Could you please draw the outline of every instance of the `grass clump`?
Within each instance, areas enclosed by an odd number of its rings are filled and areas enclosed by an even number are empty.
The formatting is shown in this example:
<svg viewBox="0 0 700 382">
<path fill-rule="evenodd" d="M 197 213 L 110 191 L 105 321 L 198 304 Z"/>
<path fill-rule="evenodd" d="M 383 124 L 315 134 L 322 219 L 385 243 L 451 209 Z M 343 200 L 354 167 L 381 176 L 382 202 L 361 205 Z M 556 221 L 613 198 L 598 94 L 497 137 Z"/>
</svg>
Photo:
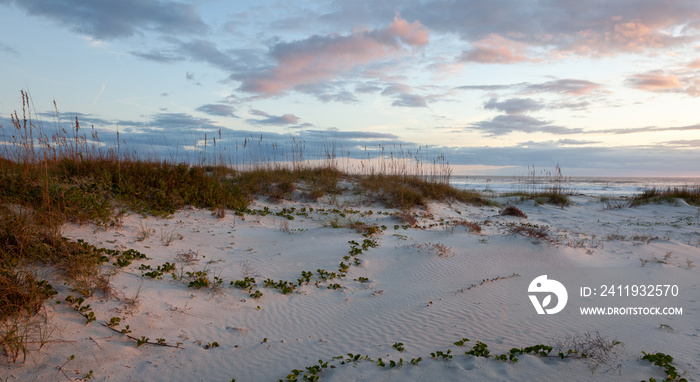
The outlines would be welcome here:
<svg viewBox="0 0 700 382">
<path fill-rule="evenodd" d="M 360 177 L 359 184 L 362 190 L 366 190 L 373 194 L 384 204 L 390 208 L 408 209 L 418 206 L 426 207 L 428 201 L 433 200 L 440 201 L 451 200 L 479 206 L 494 205 L 494 202 L 483 197 L 479 193 L 472 191 L 457 189 L 447 183 L 435 178 L 406 175 L 372 174 Z"/>
<path fill-rule="evenodd" d="M 551 241 L 548 230 L 542 227 L 526 224 L 522 224 L 518 226 L 512 226 L 510 229 L 511 234 L 521 234 L 530 238 L 539 239 L 549 241 Z"/>
<path fill-rule="evenodd" d="M 505 216 L 512 216 L 521 217 L 527 219 L 528 215 L 518 208 L 514 206 L 507 206 L 502 210 L 500 211 L 500 215 Z"/>
<path fill-rule="evenodd" d="M 0 298 L 0 320 L 4 320 L 13 315 L 24 313 L 31 315 L 38 313 L 45 300 L 57 293 L 51 284 L 44 280 L 40 280 L 31 272 L 15 268 L 2 268 L 0 271 L 0 291 L 2 291 Z"/>
<path fill-rule="evenodd" d="M 664 203 L 675 204 L 679 198 L 687 203 L 696 206 L 700 206 L 700 185 L 696 185 L 694 186 L 672 187 L 663 188 L 655 187 L 644 189 L 641 193 L 634 196 L 630 202 L 630 206 L 634 207 L 646 204 L 655 203 Z"/>
<path fill-rule="evenodd" d="M 534 165 L 530 168 L 528 165 L 528 176 L 526 181 L 528 186 L 527 190 L 503 194 L 503 196 L 517 196 L 524 200 L 533 200 L 538 204 L 553 204 L 562 207 L 573 204 L 569 196 L 575 194 L 575 190 L 564 187 L 567 182 L 567 178 L 563 176 L 560 166 L 556 164 L 554 172 L 544 171 L 541 177 L 537 177 Z"/>
<path fill-rule="evenodd" d="M 281 166 L 261 166 L 251 170 L 238 172 L 233 176 L 232 180 L 242 191 L 246 196 L 251 197 L 256 195 L 267 196 L 274 200 L 293 199 L 294 192 L 298 190 L 307 197 L 315 200 L 325 195 L 334 195 L 341 192 L 338 183 L 345 175 L 338 169 L 330 166 L 285 168 Z M 300 190 L 302 187 L 305 191 Z"/>
<path fill-rule="evenodd" d="M 477 234 L 481 233 L 482 229 L 482 228 L 477 222 L 462 220 L 456 220 L 451 222 L 450 227 L 451 231 L 455 226 L 460 226 L 465 227 L 466 230 Z"/>
</svg>

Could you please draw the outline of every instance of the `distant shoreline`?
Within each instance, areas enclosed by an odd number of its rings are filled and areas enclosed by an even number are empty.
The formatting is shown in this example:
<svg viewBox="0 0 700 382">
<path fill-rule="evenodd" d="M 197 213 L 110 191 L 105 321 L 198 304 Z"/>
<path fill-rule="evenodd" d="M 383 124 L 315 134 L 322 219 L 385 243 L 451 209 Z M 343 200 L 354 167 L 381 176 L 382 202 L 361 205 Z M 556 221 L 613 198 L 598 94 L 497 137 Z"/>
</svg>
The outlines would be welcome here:
<svg viewBox="0 0 700 382">
<path fill-rule="evenodd" d="M 573 189 L 575 193 L 591 196 L 611 196 L 628 197 L 641 192 L 646 188 L 659 187 L 663 188 L 691 186 L 700 184 L 700 177 L 605 177 L 574 176 L 566 177 L 560 184 L 566 188 Z M 493 192 L 498 194 L 521 191 L 551 184 L 548 177 L 538 176 L 532 178 L 525 176 L 513 176 L 463 175 L 451 175 L 450 184 L 456 188 L 474 190 L 481 192 Z"/>
</svg>

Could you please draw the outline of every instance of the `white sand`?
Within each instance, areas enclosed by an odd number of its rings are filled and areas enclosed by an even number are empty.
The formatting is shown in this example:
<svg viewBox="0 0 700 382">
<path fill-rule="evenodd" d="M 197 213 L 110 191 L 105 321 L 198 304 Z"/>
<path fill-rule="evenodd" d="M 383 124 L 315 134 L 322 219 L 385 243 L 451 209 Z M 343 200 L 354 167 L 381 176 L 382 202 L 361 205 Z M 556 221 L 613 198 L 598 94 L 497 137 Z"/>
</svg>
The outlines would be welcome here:
<svg viewBox="0 0 700 382">
<path fill-rule="evenodd" d="M 292 370 L 314 365 L 320 359 L 330 363 L 319 375 L 328 381 L 521 380 L 621 380 L 664 379 L 662 369 L 640 359 L 642 351 L 667 353 L 690 381 L 700 374 L 700 321 L 699 317 L 700 209 L 684 204 L 605 210 L 595 198 L 575 197 L 575 205 L 563 209 L 526 202 L 517 205 L 530 216 L 526 219 L 498 215 L 498 208 L 432 204 L 429 217 L 418 218 L 420 226 L 458 219 L 478 222 L 484 228 L 480 234 L 470 233 L 463 226 L 395 229 L 398 219 L 377 212 L 395 210 L 346 204 L 345 208 L 325 203 L 254 203 L 250 209 L 314 208 L 314 212 L 288 220 L 282 217 L 246 215 L 244 220 L 229 211 L 221 220 L 206 210 L 186 209 L 168 219 L 144 218 L 136 213 L 125 218 L 122 228 L 105 230 L 90 226 L 66 226 L 65 236 L 108 248 L 134 248 L 150 258 L 133 262 L 110 279 L 117 297 L 94 296 L 87 299 L 98 320 L 87 325 L 84 318 L 63 301 L 67 294 L 77 295 L 69 286 L 54 283 L 60 293 L 46 304 L 47 314 L 55 328 L 53 340 L 39 351 L 30 352 L 25 363 L 1 365 L 0 376 L 10 381 L 78 380 L 93 371 L 94 380 L 133 381 L 268 381 L 284 379 Z M 486 343 L 492 354 L 507 353 L 511 348 L 554 343 L 558 338 L 593 332 L 622 342 L 610 363 L 598 365 L 592 361 L 523 355 L 517 364 L 463 354 L 479 341 Z M 361 265 L 351 265 L 346 277 L 314 285 L 318 277 L 317 268 L 338 273 L 338 266 L 350 249 L 350 239 L 360 243 L 366 239 L 352 229 L 329 227 L 331 219 L 342 219 L 332 208 L 359 210 L 363 213 L 347 213 L 345 218 L 388 227 L 383 233 L 372 236 L 379 245 L 358 255 Z M 578 286 L 596 286 L 600 280 L 586 284 L 592 271 L 609 283 L 676 283 L 680 289 L 679 297 L 648 301 L 641 298 L 580 298 Z M 535 274 L 568 277 L 560 280 L 569 290 L 569 303 L 562 313 L 540 317 L 528 299 L 526 289 Z M 187 272 L 208 269 L 209 275 L 224 279 L 220 289 L 194 289 L 166 274 L 161 280 L 141 276 L 140 265 L 149 264 L 153 269 L 168 261 Z M 637 316 L 591 317 L 578 314 L 583 302 L 601 306 L 682 306 L 683 316 Z M 163 338 L 168 345 L 180 344 L 181 348 L 141 345 L 102 325 L 114 317 L 122 318 L 118 330 L 129 324 L 133 337 Z M 263 285 L 266 278 L 296 282 L 302 271 L 314 272 L 310 283 L 287 295 Z M 547 227 L 554 242 L 509 233 L 507 224 L 529 223 Z M 263 296 L 256 300 L 229 282 L 253 276 Z M 393 368 L 376 366 L 376 359 L 409 361 L 420 356 L 423 362 Z M 350 353 L 372 358 L 342 365 L 332 358 Z M 188 266 L 175 257 L 182 252 L 198 253 L 198 261 Z M 141 243 L 136 240 L 141 226 L 149 226 L 156 232 Z M 431 359 L 430 352 L 452 350 L 452 360 Z M 161 232 L 182 235 L 166 247 L 161 241 Z M 508 276 L 515 272 L 521 276 L 501 279 L 464 290 L 482 280 Z M 441 257 L 431 244 L 449 246 L 450 253 Z M 665 264 L 650 261 L 642 268 L 640 259 L 661 259 L 670 252 Z M 463 348 L 452 344 L 465 336 L 471 340 Z M 403 353 L 391 347 L 396 341 L 404 344 Z M 339 283 L 343 289 L 326 289 L 330 283 Z M 205 345 L 215 342 L 221 346 L 205 350 Z M 367 283 L 353 280 L 360 277 L 369 278 Z M 137 295 L 135 307 L 127 303 Z"/>
</svg>

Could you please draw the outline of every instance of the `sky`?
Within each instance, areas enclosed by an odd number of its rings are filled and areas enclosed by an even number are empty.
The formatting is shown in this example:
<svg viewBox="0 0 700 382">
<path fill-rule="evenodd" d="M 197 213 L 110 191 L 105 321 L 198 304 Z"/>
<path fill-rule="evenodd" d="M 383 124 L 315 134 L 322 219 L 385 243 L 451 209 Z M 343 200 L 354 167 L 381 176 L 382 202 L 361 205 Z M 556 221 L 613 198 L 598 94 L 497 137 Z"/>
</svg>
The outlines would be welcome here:
<svg viewBox="0 0 700 382">
<path fill-rule="evenodd" d="M 117 129 L 126 146 L 159 154 L 202 151 L 205 136 L 229 148 L 253 138 L 288 147 L 301 141 L 309 155 L 323 152 L 331 142 L 359 159 L 383 146 L 445 156 L 456 174 L 527 175 L 528 166 L 548 170 L 559 164 L 565 176 L 700 176 L 700 2 L 696 0 L 541 0 L 454 0 L 254 1 L 196 0 L 0 0 L 0 124 L 8 135 L 11 112 L 22 109 L 20 90 L 29 91 L 36 116 L 44 122 L 68 126 L 78 116 L 81 126 L 92 126 L 104 137 L 114 136 Z"/>
</svg>

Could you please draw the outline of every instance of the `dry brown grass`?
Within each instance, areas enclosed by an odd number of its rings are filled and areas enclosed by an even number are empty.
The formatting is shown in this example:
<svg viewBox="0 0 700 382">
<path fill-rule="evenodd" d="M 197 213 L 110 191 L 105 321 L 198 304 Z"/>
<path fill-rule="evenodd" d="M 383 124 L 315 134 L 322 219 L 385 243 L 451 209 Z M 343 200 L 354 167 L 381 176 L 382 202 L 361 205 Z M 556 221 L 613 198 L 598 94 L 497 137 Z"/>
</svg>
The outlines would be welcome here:
<svg viewBox="0 0 700 382">
<path fill-rule="evenodd" d="M 405 245 L 404 248 L 415 248 L 420 251 L 426 250 L 437 255 L 441 257 L 450 257 L 453 253 L 452 248 L 441 243 L 424 243 L 420 244 L 416 243 L 415 244 Z"/>
<path fill-rule="evenodd" d="M 521 234 L 528 237 L 542 240 L 551 241 L 551 239 L 549 235 L 549 231 L 544 228 L 524 225 L 517 226 L 511 227 L 510 232 L 513 234 Z"/>
<path fill-rule="evenodd" d="M 414 228 L 418 225 L 418 221 L 411 210 L 403 210 L 398 214 L 396 216 L 399 220 L 399 221 L 408 226 Z"/>
<path fill-rule="evenodd" d="M 481 233 L 482 229 L 482 227 L 477 223 L 464 220 L 460 220 L 453 223 L 454 225 L 458 226 L 462 226 L 466 228 L 471 232 L 476 233 Z"/>
<path fill-rule="evenodd" d="M 101 141 L 95 128 L 83 128 L 77 119 L 69 126 L 61 125 L 58 110 L 54 102 L 56 117 L 53 126 L 35 120 L 30 96 L 21 91 L 22 110 L 11 115 L 11 126 L 0 126 L 0 211 L 0 282 L 5 288 L 0 295 L 0 314 L 4 317 L 15 317 L 22 312 L 34 315 L 47 297 L 42 288 L 34 288 L 42 282 L 30 271 L 38 265 L 52 268 L 75 290 L 86 297 L 98 292 L 110 294 L 109 275 L 102 266 L 109 256 L 99 249 L 64 239 L 60 230 L 65 222 L 93 223 L 105 229 L 119 226 L 124 213 L 131 210 L 145 215 L 168 216 L 188 205 L 210 209 L 217 218 L 224 218 L 227 210 L 245 211 L 254 197 L 266 196 L 274 200 L 290 199 L 300 196 L 311 199 L 340 194 L 339 181 L 353 182 L 361 193 L 390 207 L 397 207 L 405 210 L 426 205 L 429 200 L 453 200 L 480 205 L 492 203 L 476 193 L 453 188 L 449 184 L 450 170 L 444 157 L 424 164 L 420 150 L 382 153 L 379 161 L 372 162 L 365 173 L 342 171 L 333 144 L 326 148 L 327 161 L 304 162 L 303 143 L 291 137 L 291 156 L 270 157 L 265 147 L 248 142 L 247 157 L 241 162 L 221 156 L 204 154 L 199 160 L 184 162 L 167 161 L 153 156 L 146 159 L 122 146 L 123 141 L 117 132 L 115 145 Z M 174 231 L 161 231 L 160 240 L 165 246 L 182 237 Z M 376 226 L 358 224 L 355 228 L 368 236 L 379 231 Z M 137 240 L 144 240 L 154 233 L 152 228 L 143 225 L 137 235 Z M 402 215 L 408 225 L 417 226 L 417 220 L 408 211 Z"/>
<path fill-rule="evenodd" d="M 651 203 L 675 203 L 677 199 L 681 199 L 692 205 L 700 206 L 700 185 L 691 186 L 661 188 L 655 187 L 644 189 L 641 193 L 634 196 L 629 205 L 633 207 Z"/>
<path fill-rule="evenodd" d="M 528 215 L 518 208 L 514 206 L 507 206 L 502 210 L 500 211 L 500 215 L 507 216 L 512 216 L 521 217 L 527 219 Z"/>
</svg>

